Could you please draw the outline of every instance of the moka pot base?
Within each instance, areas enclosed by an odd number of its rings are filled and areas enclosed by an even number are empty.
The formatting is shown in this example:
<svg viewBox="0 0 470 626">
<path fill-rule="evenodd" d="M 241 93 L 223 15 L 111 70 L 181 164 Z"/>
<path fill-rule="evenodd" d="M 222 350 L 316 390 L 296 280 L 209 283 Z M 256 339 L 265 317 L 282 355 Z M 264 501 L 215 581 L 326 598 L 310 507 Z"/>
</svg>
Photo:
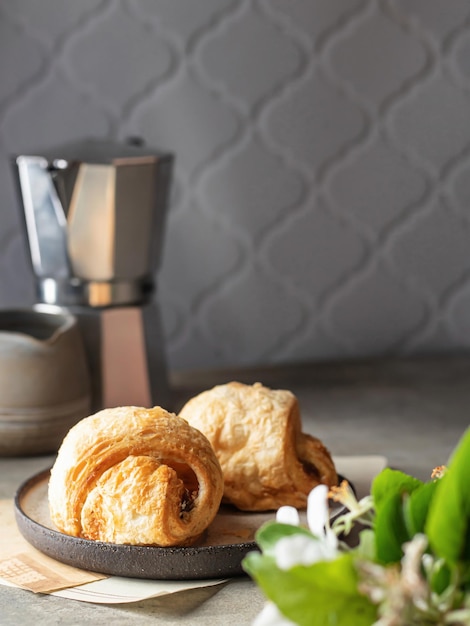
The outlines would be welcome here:
<svg viewBox="0 0 470 626">
<path fill-rule="evenodd" d="M 168 410 L 172 409 L 171 395 L 168 383 L 164 340 L 159 307 L 157 302 L 151 301 L 143 305 L 116 306 L 104 308 L 96 308 L 85 306 L 69 306 L 65 309 L 75 316 L 83 339 L 90 375 L 92 395 L 92 411 L 118 406 L 162 406 Z M 35 308 L 43 311 L 58 307 L 38 303 Z"/>
</svg>

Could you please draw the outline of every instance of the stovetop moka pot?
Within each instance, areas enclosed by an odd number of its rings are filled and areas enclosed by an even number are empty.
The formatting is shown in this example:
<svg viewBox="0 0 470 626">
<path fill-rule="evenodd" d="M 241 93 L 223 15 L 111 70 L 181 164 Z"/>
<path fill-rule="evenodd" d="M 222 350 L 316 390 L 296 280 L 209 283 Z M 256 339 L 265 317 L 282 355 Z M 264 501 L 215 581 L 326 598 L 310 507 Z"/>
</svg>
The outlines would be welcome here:
<svg viewBox="0 0 470 626">
<path fill-rule="evenodd" d="M 173 163 L 173 155 L 147 148 L 140 142 L 118 143 L 90 139 L 53 148 L 43 152 L 16 156 L 14 161 L 37 292 L 36 309 L 66 308 L 77 316 L 87 352 L 92 380 L 94 409 L 123 405 L 164 406 L 169 404 L 164 343 L 156 290 L 156 275 L 160 265 Z"/>
</svg>

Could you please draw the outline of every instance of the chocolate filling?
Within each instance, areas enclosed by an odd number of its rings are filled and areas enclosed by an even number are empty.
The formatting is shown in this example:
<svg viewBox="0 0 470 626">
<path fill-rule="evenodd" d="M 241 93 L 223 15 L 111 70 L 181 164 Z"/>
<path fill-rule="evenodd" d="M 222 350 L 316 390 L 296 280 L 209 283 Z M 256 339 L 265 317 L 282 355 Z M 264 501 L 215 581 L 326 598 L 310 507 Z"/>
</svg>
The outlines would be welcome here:
<svg viewBox="0 0 470 626">
<path fill-rule="evenodd" d="M 307 461 L 300 460 L 303 466 L 304 471 L 310 476 L 318 481 L 322 480 L 321 479 L 320 473 L 316 466 L 315 466 Z"/>
<path fill-rule="evenodd" d="M 194 507 L 194 503 L 197 496 L 197 491 L 192 491 L 192 492 L 187 489 L 185 489 L 181 502 L 180 519 L 184 519 L 187 515 Z"/>
</svg>

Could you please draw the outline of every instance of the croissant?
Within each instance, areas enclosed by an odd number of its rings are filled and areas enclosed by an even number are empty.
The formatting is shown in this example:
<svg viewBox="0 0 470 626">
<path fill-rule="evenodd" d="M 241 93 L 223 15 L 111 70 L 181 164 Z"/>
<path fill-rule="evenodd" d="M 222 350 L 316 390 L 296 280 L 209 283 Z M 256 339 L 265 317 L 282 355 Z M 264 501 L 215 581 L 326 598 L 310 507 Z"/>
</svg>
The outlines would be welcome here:
<svg viewBox="0 0 470 626">
<path fill-rule="evenodd" d="M 257 382 L 251 386 L 236 382 L 219 385 L 192 398 L 184 405 L 179 414 L 208 437 L 220 462 L 224 476 L 224 500 L 245 511 L 265 511 L 288 505 L 304 509 L 310 490 L 321 482 L 329 486 L 336 485 L 338 479 L 334 464 L 329 452 L 319 439 L 301 432 L 301 421 L 298 402 L 294 394 L 286 390 L 272 390 Z"/>
<path fill-rule="evenodd" d="M 216 516 L 223 494 L 223 478 L 220 465 L 207 438 L 183 419 L 160 408 L 119 407 L 101 411 L 78 422 L 68 433 L 63 441 L 52 469 L 48 486 L 48 499 L 51 518 L 59 530 L 69 535 L 120 544 L 171 546 L 191 545 L 196 542 Z"/>
</svg>

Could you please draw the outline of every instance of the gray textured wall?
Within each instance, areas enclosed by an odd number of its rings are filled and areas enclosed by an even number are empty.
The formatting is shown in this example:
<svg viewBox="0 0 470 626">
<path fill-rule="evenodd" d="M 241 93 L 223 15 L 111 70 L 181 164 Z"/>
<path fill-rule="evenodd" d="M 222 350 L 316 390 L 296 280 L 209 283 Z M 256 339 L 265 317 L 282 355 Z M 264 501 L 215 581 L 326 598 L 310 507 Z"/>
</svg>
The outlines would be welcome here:
<svg viewBox="0 0 470 626">
<path fill-rule="evenodd" d="M 470 333 L 470 3 L 466 0 L 4 0 L 0 2 L 0 307 L 29 304 L 33 297 L 32 282 L 8 160 L 9 155 L 92 135 L 117 139 L 140 134 L 151 145 L 176 153 L 177 165 L 159 286 L 170 366 L 184 368 L 340 358 L 377 354 L 404 354 L 469 348 Z"/>
</svg>

